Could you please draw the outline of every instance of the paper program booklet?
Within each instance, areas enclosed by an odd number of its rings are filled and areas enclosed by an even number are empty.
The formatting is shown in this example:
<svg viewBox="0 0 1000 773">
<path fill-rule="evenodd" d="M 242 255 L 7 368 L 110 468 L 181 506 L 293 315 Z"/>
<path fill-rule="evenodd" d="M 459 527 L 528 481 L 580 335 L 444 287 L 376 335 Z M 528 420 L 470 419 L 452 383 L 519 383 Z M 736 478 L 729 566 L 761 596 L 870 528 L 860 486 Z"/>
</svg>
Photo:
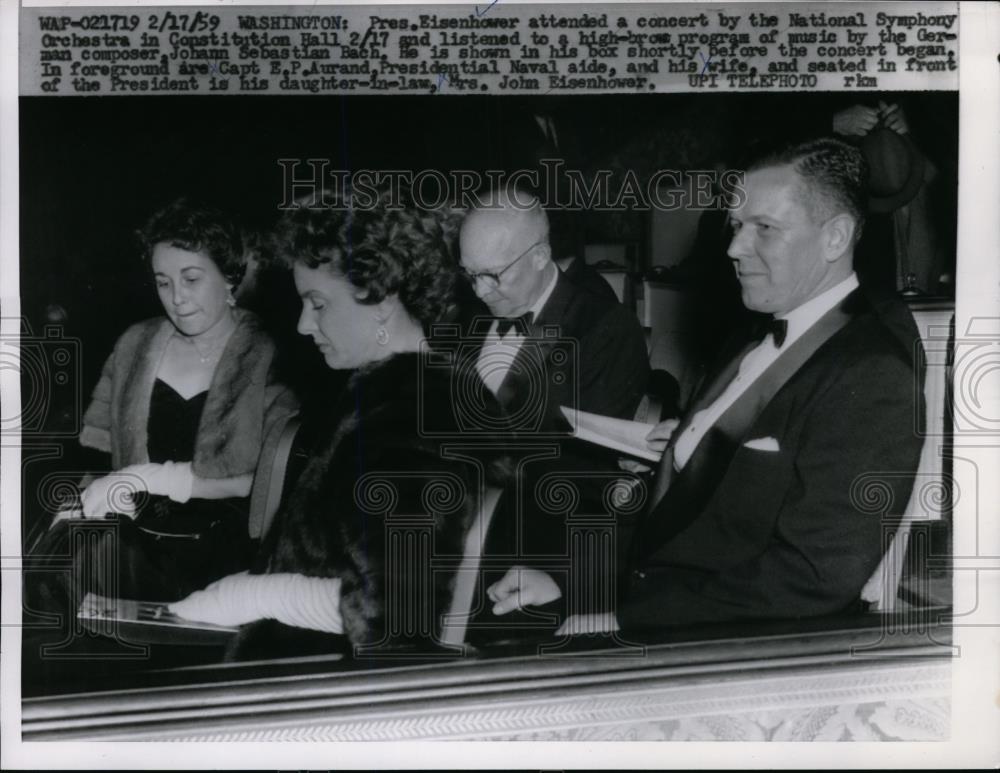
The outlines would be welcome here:
<svg viewBox="0 0 1000 773">
<path fill-rule="evenodd" d="M 653 425 L 642 422 L 619 419 L 561 406 L 560 410 L 572 427 L 576 438 L 619 451 L 628 455 L 653 462 L 659 461 L 661 454 L 648 448 L 645 439 Z"/>
<path fill-rule="evenodd" d="M 188 620 L 170 611 L 167 603 L 110 598 L 87 592 L 78 610 L 77 617 L 93 632 L 103 634 L 125 631 L 132 641 L 183 641 L 191 643 L 215 641 L 226 638 L 239 630 L 238 628 Z"/>
</svg>

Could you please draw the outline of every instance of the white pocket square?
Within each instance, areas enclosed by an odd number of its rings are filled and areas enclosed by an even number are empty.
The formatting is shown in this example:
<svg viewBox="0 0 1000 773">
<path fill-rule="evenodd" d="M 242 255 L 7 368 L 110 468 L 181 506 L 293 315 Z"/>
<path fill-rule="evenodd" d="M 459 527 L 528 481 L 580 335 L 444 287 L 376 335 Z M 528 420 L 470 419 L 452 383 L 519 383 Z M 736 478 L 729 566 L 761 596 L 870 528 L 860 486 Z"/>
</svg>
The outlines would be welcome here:
<svg viewBox="0 0 1000 773">
<path fill-rule="evenodd" d="M 777 439 L 773 437 L 763 437 L 750 440 L 743 444 L 743 447 L 753 450 L 769 452 L 778 452 L 780 449 Z"/>
</svg>

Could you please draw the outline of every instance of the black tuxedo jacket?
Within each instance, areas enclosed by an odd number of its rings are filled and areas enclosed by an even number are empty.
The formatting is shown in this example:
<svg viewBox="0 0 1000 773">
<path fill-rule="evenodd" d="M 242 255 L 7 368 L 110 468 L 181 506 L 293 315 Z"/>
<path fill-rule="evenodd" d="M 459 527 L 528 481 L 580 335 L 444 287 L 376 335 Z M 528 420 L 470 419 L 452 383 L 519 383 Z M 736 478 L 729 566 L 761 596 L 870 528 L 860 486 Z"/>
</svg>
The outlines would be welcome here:
<svg viewBox="0 0 1000 773">
<path fill-rule="evenodd" d="M 514 564 L 528 564 L 550 572 L 562 586 L 567 585 L 567 515 L 553 512 L 540 504 L 548 492 L 566 483 L 576 490 L 577 513 L 602 512 L 602 493 L 609 480 L 623 476 L 617 465 L 617 453 L 568 436 L 569 426 L 559 410 L 560 405 L 574 406 L 586 411 L 632 419 L 647 387 L 649 369 L 643 333 L 636 317 L 620 304 L 592 294 L 561 274 L 544 308 L 529 329 L 522 325 L 521 332 L 527 335 L 497 395 L 519 448 L 511 454 L 519 470 L 516 488 L 505 495 L 501 511 L 494 518 L 486 553 L 496 557 L 495 570 L 484 582 L 486 586 Z M 484 337 L 492 325 L 491 317 L 467 318 L 473 340 Z M 478 357 L 480 346 L 468 347 L 467 356 Z M 492 621 L 514 626 L 511 617 Z"/>
<path fill-rule="evenodd" d="M 525 434 L 539 433 L 550 435 L 567 427 L 559 411 L 560 404 L 591 412 L 627 419 L 632 419 L 648 385 L 649 368 L 643 332 L 636 317 L 616 301 L 593 294 L 560 273 L 553 291 L 538 317 L 529 326 L 519 323 L 516 329 L 526 336 L 499 390 L 498 401 L 511 418 L 512 429 Z M 467 350 L 467 356 L 478 357 L 480 346 L 493 323 L 484 306 L 470 304 L 461 316 L 466 339 L 478 345 Z"/>
<path fill-rule="evenodd" d="M 884 552 L 892 515 L 901 515 L 907 503 L 923 443 L 914 430 L 924 409 L 918 333 L 908 309 L 896 299 L 872 300 L 859 289 L 847 297 L 836 312 L 846 315 L 846 322 L 817 348 L 763 404 L 751 406 L 750 417 L 736 435 L 710 429 L 660 501 L 654 505 L 633 540 L 630 567 L 617 613 L 624 630 L 697 622 L 810 616 L 839 612 L 853 605 Z M 753 386 L 744 398 L 754 401 Z"/>
</svg>

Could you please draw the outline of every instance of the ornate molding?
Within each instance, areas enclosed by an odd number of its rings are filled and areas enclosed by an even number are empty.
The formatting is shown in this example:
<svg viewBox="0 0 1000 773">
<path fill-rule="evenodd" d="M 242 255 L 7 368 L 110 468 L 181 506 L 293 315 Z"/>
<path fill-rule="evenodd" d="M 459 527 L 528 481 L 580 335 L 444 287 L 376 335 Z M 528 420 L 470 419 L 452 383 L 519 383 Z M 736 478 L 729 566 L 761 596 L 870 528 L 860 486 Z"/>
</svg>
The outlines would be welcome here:
<svg viewBox="0 0 1000 773">
<path fill-rule="evenodd" d="M 428 703 L 423 709 L 383 710 L 372 708 L 358 716 L 335 721 L 324 718 L 285 720 L 237 729 L 148 736 L 148 740 L 286 741 L 493 740 L 603 740 L 659 737 L 663 740 L 802 740 L 810 738 L 833 740 L 832 735 L 868 740 L 893 738 L 911 740 L 947 738 L 949 721 L 950 664 L 898 665 L 881 663 L 855 669 L 807 670 L 775 678 L 756 674 L 675 686 L 668 680 L 628 691 L 601 689 L 562 697 L 524 696 L 470 700 L 441 707 Z"/>
<path fill-rule="evenodd" d="M 872 740 L 881 738 L 930 739 L 948 736 L 950 661 L 902 657 L 833 663 L 781 663 L 774 667 L 730 664 L 715 669 L 643 668 L 533 678 L 529 675 L 477 685 L 426 687 L 417 680 L 396 678 L 397 690 L 375 678 L 365 691 L 363 675 L 339 674 L 341 680 L 356 683 L 348 690 L 334 677 L 325 689 L 297 677 L 250 692 L 251 685 L 216 685 L 211 695 L 180 700 L 185 691 L 171 690 L 174 704 L 137 694 L 104 696 L 117 708 L 87 707 L 86 696 L 78 696 L 73 704 L 26 707 L 24 740 L 337 741 L 438 740 L 567 740 L 748 738 L 778 740 L 840 737 Z"/>
</svg>

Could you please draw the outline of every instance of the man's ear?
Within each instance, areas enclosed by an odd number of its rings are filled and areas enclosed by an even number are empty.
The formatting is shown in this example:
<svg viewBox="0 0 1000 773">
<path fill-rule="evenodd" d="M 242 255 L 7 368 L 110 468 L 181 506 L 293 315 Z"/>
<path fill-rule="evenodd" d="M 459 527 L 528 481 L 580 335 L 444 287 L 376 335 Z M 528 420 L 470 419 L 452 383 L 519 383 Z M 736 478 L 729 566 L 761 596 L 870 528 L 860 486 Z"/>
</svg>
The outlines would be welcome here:
<svg viewBox="0 0 1000 773">
<path fill-rule="evenodd" d="M 542 270 L 551 260 L 551 248 L 548 242 L 544 242 L 533 249 L 532 263 L 536 270 Z"/>
<path fill-rule="evenodd" d="M 854 236 L 857 226 L 855 219 L 845 212 L 833 217 L 823 225 L 823 240 L 825 251 L 825 257 L 828 262 L 834 262 L 852 249 L 854 242 Z"/>
</svg>

